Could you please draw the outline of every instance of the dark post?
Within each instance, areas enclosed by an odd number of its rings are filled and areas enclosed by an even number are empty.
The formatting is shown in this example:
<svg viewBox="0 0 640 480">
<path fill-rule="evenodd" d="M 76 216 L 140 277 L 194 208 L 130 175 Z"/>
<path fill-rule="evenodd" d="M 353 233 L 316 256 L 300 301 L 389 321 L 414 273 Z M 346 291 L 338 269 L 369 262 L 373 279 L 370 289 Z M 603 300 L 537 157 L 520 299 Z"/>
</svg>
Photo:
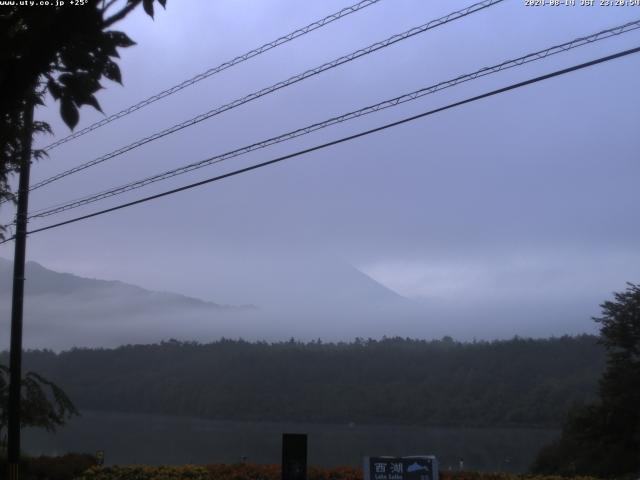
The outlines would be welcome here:
<svg viewBox="0 0 640 480">
<path fill-rule="evenodd" d="M 24 280 L 28 202 L 31 153 L 31 146 L 33 127 L 33 112 L 34 106 L 32 102 L 26 108 L 24 116 L 24 135 L 22 141 L 23 148 L 19 174 L 18 202 L 17 206 L 12 303 L 10 350 L 10 374 L 8 416 L 8 452 L 9 480 L 19 480 L 20 444 L 21 375 L 22 347 Z"/>
<path fill-rule="evenodd" d="M 307 476 L 307 434 L 283 434 L 282 459 L 282 480 L 306 480 Z"/>
</svg>

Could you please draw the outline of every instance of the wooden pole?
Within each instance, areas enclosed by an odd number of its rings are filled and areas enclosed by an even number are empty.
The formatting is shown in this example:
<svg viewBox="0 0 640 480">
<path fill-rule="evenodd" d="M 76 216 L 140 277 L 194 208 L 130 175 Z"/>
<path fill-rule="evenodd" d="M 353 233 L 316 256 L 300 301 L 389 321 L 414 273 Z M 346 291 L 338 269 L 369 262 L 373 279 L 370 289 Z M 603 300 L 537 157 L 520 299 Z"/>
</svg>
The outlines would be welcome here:
<svg viewBox="0 0 640 480">
<path fill-rule="evenodd" d="M 24 132 L 22 142 L 23 149 L 20 161 L 18 199 L 17 207 L 13 280 L 10 351 L 10 373 L 8 415 L 8 450 L 9 480 L 19 480 L 20 444 L 20 420 L 21 402 L 22 354 L 23 310 L 26 250 L 28 203 L 30 170 L 32 149 L 33 119 L 34 105 L 31 101 L 25 109 L 24 120 Z"/>
</svg>

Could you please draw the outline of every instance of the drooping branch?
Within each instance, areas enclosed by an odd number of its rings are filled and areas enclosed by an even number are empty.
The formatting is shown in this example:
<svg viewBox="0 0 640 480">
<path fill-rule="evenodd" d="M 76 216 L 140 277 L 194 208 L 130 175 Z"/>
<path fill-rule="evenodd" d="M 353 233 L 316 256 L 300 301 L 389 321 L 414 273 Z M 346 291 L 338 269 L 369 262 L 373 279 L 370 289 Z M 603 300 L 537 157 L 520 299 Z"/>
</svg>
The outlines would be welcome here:
<svg viewBox="0 0 640 480">
<path fill-rule="evenodd" d="M 49 380 L 34 372 L 28 372 L 22 380 L 21 385 L 22 406 L 21 411 L 21 427 L 31 426 L 43 428 L 49 431 L 53 431 L 73 416 L 79 415 L 77 408 L 61 388 Z M 8 419 L 7 405 L 8 401 L 9 368 L 0 364 L 0 438 L 7 425 Z"/>
</svg>

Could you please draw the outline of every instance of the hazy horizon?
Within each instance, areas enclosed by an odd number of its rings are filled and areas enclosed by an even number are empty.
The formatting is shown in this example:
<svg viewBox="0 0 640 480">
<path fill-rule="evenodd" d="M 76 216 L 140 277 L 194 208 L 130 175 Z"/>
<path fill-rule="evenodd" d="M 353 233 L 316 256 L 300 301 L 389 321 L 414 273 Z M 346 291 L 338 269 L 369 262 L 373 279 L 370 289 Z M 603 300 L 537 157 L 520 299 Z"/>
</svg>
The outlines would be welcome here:
<svg viewBox="0 0 640 480">
<path fill-rule="evenodd" d="M 635 83 L 639 57 L 630 56 L 467 105 L 361 139 L 169 197 L 29 236 L 26 258 L 53 270 L 85 277 L 117 280 L 153 291 L 170 292 L 227 305 L 257 305 L 259 311 L 203 319 L 201 314 L 145 311 L 141 298 L 125 300 L 113 292 L 83 299 L 26 297 L 25 345 L 70 344 L 84 340 L 105 345 L 137 338 L 244 336 L 252 338 L 346 338 L 389 335 L 466 339 L 594 333 L 600 304 L 640 278 L 640 229 L 637 194 L 640 110 L 640 92 Z M 34 211 L 214 155 L 478 69 L 634 20 L 638 8 L 526 7 L 521 1 L 504 2 L 314 77 L 32 192 L 29 208 Z M 243 63 L 54 150 L 32 167 L 32 184 L 167 127 L 370 44 L 470 5 L 472 1 L 386 0 Z M 303 3 L 280 0 L 272 2 L 187 0 L 169 3 L 152 21 L 139 9 L 119 25 L 138 45 L 120 51 L 124 87 L 108 81 L 97 96 L 107 115 L 352 3 L 342 0 Z M 640 29 L 430 95 L 415 101 L 92 205 L 30 223 L 34 229 L 301 149 L 638 45 Z M 38 147 L 70 133 L 59 118 L 58 105 L 49 98 L 35 118 L 50 122 L 56 136 L 37 138 Z M 77 130 L 105 117 L 82 107 Z M 8 302 L 2 301 L 2 343 L 8 338 Z M 14 209 L 8 203 L 0 206 L 0 221 L 11 221 Z M 12 259 L 13 242 L 0 245 L 0 256 Z"/>
<path fill-rule="evenodd" d="M 230 302 L 224 297 L 199 299 L 165 291 L 158 292 L 114 279 L 88 279 L 65 272 L 54 272 L 35 262 L 27 262 L 24 343 L 26 348 L 46 348 L 60 351 L 75 347 L 112 347 L 135 343 L 155 343 L 172 339 L 207 343 L 223 338 L 241 338 L 248 341 L 285 341 L 291 338 L 301 341 L 321 340 L 327 342 L 352 341 L 357 338 L 405 337 L 436 340 L 449 335 L 457 341 L 502 340 L 517 336 L 527 338 L 544 338 L 597 333 L 597 326 L 588 316 L 572 318 L 568 315 L 553 322 L 543 318 L 537 328 L 531 328 L 532 320 L 540 313 L 531 306 L 524 312 L 522 304 L 507 304 L 498 312 L 505 316 L 511 313 L 507 323 L 487 322 L 492 309 L 473 311 L 460 308 L 455 312 L 447 303 L 433 299 L 419 301 L 401 296 L 349 265 L 338 262 L 330 263 L 325 259 L 321 272 L 312 268 L 285 270 L 278 264 L 280 282 L 267 291 L 246 286 L 247 297 L 252 301 Z M 0 307 L 0 326 L 8 333 L 10 313 L 11 262 L 0 257 L 0 298 L 6 299 Z M 8 335 L 2 338 L 0 349 L 8 349 Z"/>
</svg>

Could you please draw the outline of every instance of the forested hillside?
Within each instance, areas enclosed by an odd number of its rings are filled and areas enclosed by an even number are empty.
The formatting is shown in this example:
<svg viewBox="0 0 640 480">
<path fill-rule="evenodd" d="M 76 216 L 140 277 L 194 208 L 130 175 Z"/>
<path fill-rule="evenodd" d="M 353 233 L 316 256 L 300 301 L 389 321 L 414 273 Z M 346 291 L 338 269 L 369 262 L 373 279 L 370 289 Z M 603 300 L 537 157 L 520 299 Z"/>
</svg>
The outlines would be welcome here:
<svg viewBox="0 0 640 480">
<path fill-rule="evenodd" d="M 160 344 L 124 346 L 116 349 L 76 349 L 58 354 L 48 351 L 31 351 L 24 354 L 26 368 L 43 374 L 63 387 L 81 410 L 99 410 L 187 415 L 221 419 L 464 425 L 471 426 L 500 425 L 558 425 L 571 405 L 592 400 L 604 365 L 604 353 L 595 336 L 583 336 L 538 340 L 516 338 L 508 341 L 458 343 L 449 338 L 433 341 L 404 339 L 358 340 L 352 343 L 290 342 L 275 343 L 223 340 L 209 344 L 166 342 Z M 2 364 L 7 362 L 6 352 L 1 355 Z"/>
</svg>

